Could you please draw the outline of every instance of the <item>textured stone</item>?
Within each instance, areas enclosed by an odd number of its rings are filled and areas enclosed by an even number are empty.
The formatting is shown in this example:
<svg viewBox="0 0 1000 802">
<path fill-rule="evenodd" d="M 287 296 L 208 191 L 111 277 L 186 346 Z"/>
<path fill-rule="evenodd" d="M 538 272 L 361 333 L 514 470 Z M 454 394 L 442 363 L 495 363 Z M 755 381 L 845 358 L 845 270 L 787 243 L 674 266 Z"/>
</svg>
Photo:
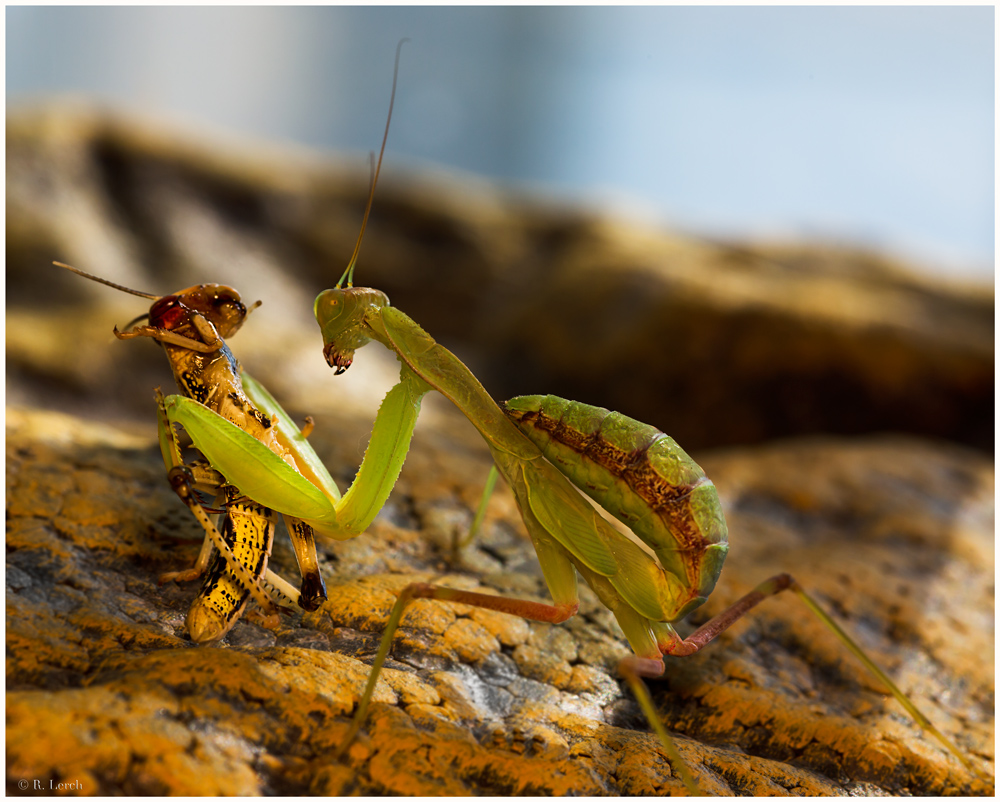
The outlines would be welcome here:
<svg viewBox="0 0 1000 802">
<path fill-rule="evenodd" d="M 306 156 L 198 141 L 87 111 L 58 108 L 7 120 L 7 791 L 102 794 L 615 795 L 679 793 L 684 789 L 615 668 L 627 649 L 612 617 L 583 587 L 580 614 L 556 628 L 460 605 L 419 600 L 404 618 L 361 737 L 336 761 L 397 592 L 414 580 L 547 601 L 547 592 L 509 491 L 498 491 L 480 537 L 455 561 L 451 542 L 469 526 L 490 462 L 479 435 L 445 401 L 430 396 L 398 486 L 369 532 L 351 541 L 319 544 L 330 600 L 316 613 L 290 612 L 270 631 L 245 617 L 219 646 L 192 647 L 183 623 L 198 586 L 157 583 L 161 574 L 190 567 L 201 545 L 199 528 L 168 487 L 156 443 L 151 389 L 173 385 L 161 353 L 151 342 L 117 342 L 109 332 L 147 310 L 142 301 L 55 271 L 55 258 L 151 293 L 219 280 L 266 301 L 232 343 L 237 354 L 297 418 L 315 416 L 312 444 L 343 486 L 358 467 L 377 404 L 399 370 L 393 358 L 370 346 L 347 375 L 335 379 L 324 363 L 310 308 L 316 292 L 334 282 L 353 247 L 368 181 L 366 164 L 351 172 Z M 871 255 L 807 246 L 746 246 L 698 241 L 441 179 L 408 181 L 388 170 L 380 187 L 358 273 L 467 359 L 496 397 L 545 390 L 616 408 L 665 428 L 697 457 L 718 487 L 730 526 L 732 549 L 715 594 L 681 629 L 688 632 L 767 577 L 786 570 L 821 601 L 984 775 L 974 778 L 917 726 L 795 597 L 769 600 L 698 655 L 668 661 L 665 676 L 650 683 L 655 704 L 704 791 L 719 794 L 993 794 L 993 645 L 993 292 L 930 281 Z M 796 437 L 743 449 L 699 450 L 808 432 L 849 433 L 852 437 Z M 271 565 L 294 579 L 294 555 L 280 532 Z M 922 436 L 872 435 L 889 428 Z"/>
<path fill-rule="evenodd" d="M 422 601 L 405 617 L 363 734 L 340 765 L 333 758 L 368 672 L 394 593 L 413 578 L 490 589 L 494 579 L 438 572 L 446 557 L 428 540 L 410 549 L 403 574 L 379 574 L 393 550 L 396 527 L 378 521 L 369 533 L 347 544 L 320 544 L 331 599 L 318 613 L 285 615 L 275 635 L 256 644 L 257 624 L 240 622 L 222 646 L 191 647 L 183 620 L 197 587 L 156 584 L 159 573 L 188 566 L 198 553 L 199 531 L 165 483 L 150 421 L 147 438 L 56 414 L 7 409 L 7 495 L 9 506 L 7 553 L 8 785 L 12 791 L 20 779 L 81 783 L 86 794 L 260 793 L 443 794 L 661 794 L 683 790 L 631 697 L 613 677 L 626 648 L 609 616 L 585 590 L 580 615 L 561 627 L 512 621 L 520 645 L 503 645 L 468 606 Z M 700 621 L 769 575 L 788 569 L 830 609 L 943 732 L 990 775 L 993 756 L 992 536 L 993 474 L 991 461 L 961 448 L 900 438 L 873 438 L 862 441 L 819 439 L 709 455 L 704 464 L 721 489 L 733 536 L 733 553 Z M 698 655 L 669 660 L 664 678 L 651 683 L 655 702 L 704 791 L 727 794 L 989 794 L 992 784 L 973 777 L 919 728 L 796 599 L 771 599 Z M 434 447 L 445 488 L 461 481 L 465 465 L 438 451 L 446 436 L 417 437 L 414 455 Z M 399 502 L 418 509 L 434 487 L 406 467 L 396 491 Z M 469 548 L 487 550 L 517 522 L 490 515 L 482 538 Z M 85 505 L 73 500 L 100 475 L 114 478 L 115 493 Z M 546 597 L 528 542 L 522 541 L 518 561 L 540 599 Z M 282 537 L 273 560 L 278 571 L 294 576 L 294 559 Z M 566 678 L 553 674 L 550 662 L 573 660 Z"/>
</svg>

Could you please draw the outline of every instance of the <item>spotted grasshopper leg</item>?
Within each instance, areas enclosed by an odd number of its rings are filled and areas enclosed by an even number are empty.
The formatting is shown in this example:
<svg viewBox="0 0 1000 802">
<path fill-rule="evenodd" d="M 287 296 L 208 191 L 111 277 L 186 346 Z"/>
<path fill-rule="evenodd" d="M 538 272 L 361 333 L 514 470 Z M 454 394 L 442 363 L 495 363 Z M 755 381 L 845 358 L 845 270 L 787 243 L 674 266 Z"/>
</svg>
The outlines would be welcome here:
<svg viewBox="0 0 1000 802">
<path fill-rule="evenodd" d="M 191 580 L 207 573 L 206 585 L 188 614 L 188 633 L 199 644 L 216 640 L 226 635 L 243 612 L 250 595 L 257 601 L 267 621 L 274 622 L 275 598 L 287 599 L 310 611 L 317 608 L 327 595 L 319 570 L 313 528 L 292 513 L 283 515 L 302 577 L 301 589 L 297 590 L 267 568 L 275 521 L 274 509 L 238 489 L 229 481 L 241 471 L 221 470 L 222 463 L 207 458 L 190 466 L 184 464 L 173 426 L 181 421 L 174 413 L 180 398 L 259 445 L 265 454 L 254 461 L 237 442 L 235 449 L 242 470 L 272 458 L 305 476 L 300 480 L 337 489 L 300 431 L 265 389 L 242 371 L 225 340 L 237 332 L 253 307 L 246 308 L 236 290 L 220 284 L 199 284 L 162 297 L 126 288 L 61 263 L 55 263 L 82 276 L 152 301 L 149 312 L 138 319 L 148 318 L 150 323 L 113 331 L 120 340 L 146 336 L 158 342 L 164 350 L 182 396 L 157 397 L 159 439 L 171 486 L 202 526 L 206 536 L 197 561 L 191 569 L 164 575 L 164 580 Z M 218 530 L 193 493 L 197 490 L 221 495 L 218 500 L 225 508 Z"/>
</svg>

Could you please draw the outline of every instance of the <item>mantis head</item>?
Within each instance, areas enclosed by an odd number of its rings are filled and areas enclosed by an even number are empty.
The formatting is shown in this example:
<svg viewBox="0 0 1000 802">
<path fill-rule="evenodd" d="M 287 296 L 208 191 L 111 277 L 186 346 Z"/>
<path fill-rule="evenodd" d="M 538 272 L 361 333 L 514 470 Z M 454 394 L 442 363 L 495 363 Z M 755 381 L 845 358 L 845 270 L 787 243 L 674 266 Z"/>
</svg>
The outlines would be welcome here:
<svg viewBox="0 0 1000 802">
<path fill-rule="evenodd" d="M 336 376 L 342 373 L 352 364 L 355 351 L 373 338 L 374 334 L 366 320 L 370 313 L 377 314 L 382 307 L 389 306 L 389 300 L 385 293 L 375 289 L 350 287 L 338 288 L 322 291 L 314 303 L 314 312 L 321 329 L 324 341 L 324 355 L 328 364 L 336 369 Z"/>
<path fill-rule="evenodd" d="M 353 275 L 371 208 L 387 140 L 395 96 L 401 47 L 408 39 L 403 39 L 397 44 L 392 89 L 387 120 L 377 164 L 373 162 L 370 189 L 365 211 L 355 248 L 348 265 L 335 288 L 321 292 L 314 304 L 314 313 L 322 331 L 324 342 L 324 355 L 329 366 L 336 368 L 335 375 L 341 374 L 352 364 L 355 351 L 376 336 L 368 321 L 378 315 L 380 309 L 389 306 L 389 300 L 385 293 L 372 288 L 354 288 Z"/>
</svg>

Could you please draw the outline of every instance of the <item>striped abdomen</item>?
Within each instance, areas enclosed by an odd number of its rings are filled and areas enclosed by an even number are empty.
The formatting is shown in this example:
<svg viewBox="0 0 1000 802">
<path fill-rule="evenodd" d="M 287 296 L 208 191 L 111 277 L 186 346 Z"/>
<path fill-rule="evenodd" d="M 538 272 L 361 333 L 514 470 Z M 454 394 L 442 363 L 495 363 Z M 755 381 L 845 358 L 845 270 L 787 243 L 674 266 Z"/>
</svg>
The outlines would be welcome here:
<svg viewBox="0 0 1000 802">
<path fill-rule="evenodd" d="M 611 514 L 621 521 L 655 552 L 662 566 L 705 597 L 713 590 L 727 551 L 727 528 L 716 490 L 701 468 L 670 437 L 655 428 L 615 412 L 551 396 L 521 396 L 505 403 L 505 413 L 561 472 Z"/>
<path fill-rule="evenodd" d="M 193 603 L 187 618 L 189 634 L 195 643 L 211 642 L 226 635 L 239 618 L 250 597 L 245 579 L 235 572 L 223 556 L 217 553 L 207 574 L 200 594 Z M 239 563 L 246 569 L 246 573 L 260 584 L 266 572 L 273 541 L 275 521 L 273 511 L 241 497 L 237 488 L 227 486 L 224 490 L 228 498 L 221 534 Z"/>
</svg>

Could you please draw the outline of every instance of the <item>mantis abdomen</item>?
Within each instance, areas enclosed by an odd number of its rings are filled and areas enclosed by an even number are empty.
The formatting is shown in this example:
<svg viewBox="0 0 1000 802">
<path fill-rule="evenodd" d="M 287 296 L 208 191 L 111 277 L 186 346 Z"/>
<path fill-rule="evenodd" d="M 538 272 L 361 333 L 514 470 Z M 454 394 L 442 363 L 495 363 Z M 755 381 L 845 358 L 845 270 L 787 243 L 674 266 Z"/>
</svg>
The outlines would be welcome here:
<svg viewBox="0 0 1000 802">
<path fill-rule="evenodd" d="M 607 409 L 565 400 L 549 394 L 517 397 L 504 404 L 505 413 L 566 477 L 624 524 L 654 551 L 663 567 L 705 598 L 714 588 L 728 550 L 727 527 L 715 487 L 702 470 L 673 439 L 656 428 Z"/>
</svg>

